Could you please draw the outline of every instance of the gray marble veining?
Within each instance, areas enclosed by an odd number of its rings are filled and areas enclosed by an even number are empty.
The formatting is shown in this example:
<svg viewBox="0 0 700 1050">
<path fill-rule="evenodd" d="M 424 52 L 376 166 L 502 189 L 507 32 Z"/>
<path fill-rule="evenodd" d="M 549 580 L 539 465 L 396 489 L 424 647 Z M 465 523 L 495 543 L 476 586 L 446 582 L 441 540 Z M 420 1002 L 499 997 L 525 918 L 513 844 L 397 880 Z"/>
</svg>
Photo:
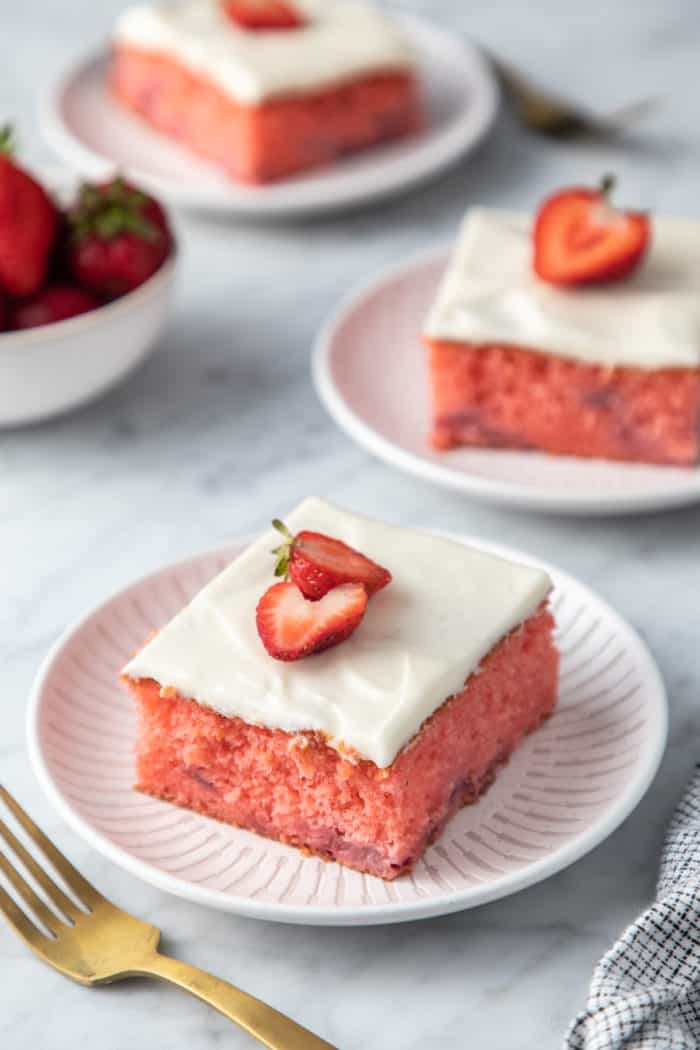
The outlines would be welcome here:
<svg viewBox="0 0 700 1050">
<path fill-rule="evenodd" d="M 602 108 L 654 93 L 666 102 L 634 144 L 607 146 L 557 145 L 530 138 L 505 114 L 479 152 L 428 187 L 349 215 L 263 226 L 179 217 L 183 250 L 178 295 L 167 335 L 155 356 L 119 390 L 71 417 L 45 426 L 0 433 L 0 774 L 98 887 L 164 930 L 168 950 L 240 984 L 295 1016 L 344 1050 L 555 1050 L 571 1013 L 582 1003 L 593 962 L 651 896 L 661 835 L 682 785 L 697 757 L 698 624 L 700 508 L 636 518 L 589 521 L 491 510 L 428 487 L 369 458 L 337 431 L 315 399 L 308 375 L 309 347 L 320 321 L 353 282 L 450 234 L 470 201 L 528 208 L 544 191 L 571 180 L 590 180 L 611 169 L 621 176 L 621 199 L 677 213 L 700 215 L 700 127 L 696 86 L 700 17 L 692 0 L 628 3 L 493 0 L 488 4 L 406 0 L 408 6 L 475 37 L 559 89 Z M 285 927 L 218 915 L 154 891 L 102 860 L 53 816 L 28 767 L 24 737 L 25 700 L 44 650 L 67 623 L 126 581 L 163 562 L 257 528 L 310 492 L 398 522 L 461 530 L 519 546 L 551 559 L 595 586 L 641 630 L 659 661 L 671 699 L 671 737 L 660 775 L 636 813 L 607 842 L 567 871 L 512 898 L 459 915 L 406 926 L 346 930 Z M 70 1050 L 84 1044 L 107 1050 L 245 1047 L 253 1044 L 226 1022 L 173 990 L 140 983 L 87 992 L 43 968 L 0 926 L 0 1046 L 7 1050 Z M 33 120 L 34 94 L 48 85 L 69 55 L 105 34 L 121 0 L 22 0 L 0 10 L 0 115 L 15 116 L 28 156 L 47 160 Z"/>
</svg>

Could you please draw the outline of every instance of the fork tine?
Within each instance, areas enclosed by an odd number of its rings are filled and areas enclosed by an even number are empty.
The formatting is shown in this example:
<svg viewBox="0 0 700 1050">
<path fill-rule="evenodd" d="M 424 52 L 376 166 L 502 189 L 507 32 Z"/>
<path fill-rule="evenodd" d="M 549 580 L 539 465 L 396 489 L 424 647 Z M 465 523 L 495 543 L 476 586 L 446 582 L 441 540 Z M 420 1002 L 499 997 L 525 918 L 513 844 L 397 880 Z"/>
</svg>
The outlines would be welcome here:
<svg viewBox="0 0 700 1050">
<path fill-rule="evenodd" d="M 603 125 L 615 127 L 626 126 L 637 122 L 649 116 L 660 108 L 662 101 L 661 96 L 649 96 L 626 104 L 598 118 Z"/>
<path fill-rule="evenodd" d="M 4 822 L 0 818 L 0 838 L 4 840 L 9 849 L 17 855 L 25 867 L 32 875 L 57 907 L 67 916 L 72 919 L 76 918 L 79 910 L 74 903 L 46 873 Z"/>
<path fill-rule="evenodd" d="M 50 861 L 68 885 L 76 894 L 80 901 L 92 908 L 106 899 L 81 875 L 34 822 L 4 787 L 0 783 L 0 795 L 10 811 L 32 839 Z"/>
<path fill-rule="evenodd" d="M 38 895 L 7 858 L 4 853 L 0 852 L 0 870 L 30 908 L 34 914 L 49 931 L 55 935 L 57 932 L 56 927 L 60 925 L 60 921 L 57 917 L 44 903 Z"/>
<path fill-rule="evenodd" d="M 32 947 L 37 941 L 46 940 L 43 934 L 39 931 L 2 886 L 0 886 L 0 911 L 15 929 Z"/>
</svg>

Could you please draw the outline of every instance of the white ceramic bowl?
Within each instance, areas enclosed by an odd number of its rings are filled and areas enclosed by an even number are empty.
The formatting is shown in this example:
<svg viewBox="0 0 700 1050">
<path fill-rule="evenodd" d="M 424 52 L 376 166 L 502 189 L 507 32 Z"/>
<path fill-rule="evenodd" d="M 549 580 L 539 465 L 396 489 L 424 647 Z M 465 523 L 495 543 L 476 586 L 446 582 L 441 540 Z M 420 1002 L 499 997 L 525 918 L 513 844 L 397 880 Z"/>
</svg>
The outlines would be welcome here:
<svg viewBox="0 0 700 1050">
<path fill-rule="evenodd" d="M 177 253 L 173 253 L 155 274 L 136 290 L 109 304 L 71 319 L 22 331 L 0 333 L 0 426 L 12 426 L 37 422 L 65 412 L 94 398 L 118 382 L 151 352 L 164 325 L 175 271 Z M 71 177 L 39 172 L 38 177 L 61 197 L 75 182 Z"/>
</svg>

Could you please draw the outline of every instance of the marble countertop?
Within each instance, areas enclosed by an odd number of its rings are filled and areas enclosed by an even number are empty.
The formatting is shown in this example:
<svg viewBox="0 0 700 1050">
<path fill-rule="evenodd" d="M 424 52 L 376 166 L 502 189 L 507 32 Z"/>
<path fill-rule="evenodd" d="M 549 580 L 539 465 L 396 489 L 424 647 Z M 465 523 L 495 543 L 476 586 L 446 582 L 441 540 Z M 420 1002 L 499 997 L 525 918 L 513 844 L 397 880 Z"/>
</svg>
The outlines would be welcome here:
<svg viewBox="0 0 700 1050">
<path fill-rule="evenodd" d="M 233 980 L 314 1029 L 343 1050 L 554 1050 L 571 1015 L 582 1004 L 593 963 L 652 895 L 662 830 L 697 757 L 698 624 L 700 508 L 636 518 L 597 520 L 546 517 L 488 509 L 394 472 L 355 447 L 328 419 L 311 390 L 308 365 L 310 343 L 325 314 L 352 283 L 452 233 L 465 205 L 476 202 L 528 208 L 543 191 L 573 180 L 592 180 L 610 169 L 621 176 L 621 199 L 672 212 L 700 216 L 700 141 L 696 84 L 700 21 L 693 1 L 576 4 L 547 0 L 524 7 L 516 0 L 464 5 L 444 0 L 405 0 L 408 6 L 466 33 L 539 75 L 542 81 L 601 107 L 660 93 L 666 104 L 635 143 L 607 147 L 548 144 L 524 134 L 506 112 L 479 153 L 426 188 L 353 214 L 267 226 L 179 217 L 183 249 L 178 296 L 168 331 L 156 355 L 120 389 L 73 416 L 47 425 L 0 434 L 0 667 L 2 671 L 0 775 L 83 870 L 106 894 L 164 930 L 168 951 Z M 100 858 L 59 821 L 42 796 L 28 765 L 24 734 L 26 696 L 42 654 L 68 622 L 123 583 L 162 562 L 252 531 L 311 492 L 396 522 L 466 531 L 539 553 L 586 580 L 635 624 L 658 659 L 670 693 L 672 734 L 657 782 L 632 817 L 601 847 L 560 875 L 509 899 L 443 919 L 395 927 L 343 929 L 285 927 L 216 914 L 148 888 Z M 117 1050 L 246 1048 L 251 1042 L 225 1020 L 173 990 L 143 983 L 90 991 L 71 984 L 38 963 L 6 929 L 0 926 L 0 1045 L 6 1050 L 72 1050 L 81 1044 Z M 122 4 L 117 0 L 23 0 L 2 10 L 0 115 L 15 116 L 28 157 L 47 160 L 33 119 L 34 93 L 47 85 L 72 51 L 101 36 Z"/>
</svg>

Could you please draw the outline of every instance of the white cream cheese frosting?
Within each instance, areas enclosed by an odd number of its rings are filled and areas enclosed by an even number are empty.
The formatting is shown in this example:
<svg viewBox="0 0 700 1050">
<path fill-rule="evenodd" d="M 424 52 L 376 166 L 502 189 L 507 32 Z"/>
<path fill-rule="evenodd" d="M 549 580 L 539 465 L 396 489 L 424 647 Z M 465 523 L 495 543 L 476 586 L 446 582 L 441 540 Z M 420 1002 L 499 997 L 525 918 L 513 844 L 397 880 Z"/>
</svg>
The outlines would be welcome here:
<svg viewBox="0 0 700 1050">
<path fill-rule="evenodd" d="M 177 0 L 167 4 L 145 4 L 127 8 L 118 19 L 112 38 L 117 43 L 172 56 L 195 73 L 203 75 L 236 101 L 253 105 L 278 96 L 308 92 L 364 75 L 410 68 L 413 64 L 412 48 L 396 23 L 368 4 L 354 0 L 293 0 L 295 6 L 306 19 L 305 25 L 295 29 L 272 31 L 250 31 L 235 25 L 226 15 L 219 0 Z"/>
<path fill-rule="evenodd" d="M 532 270 L 531 222 L 527 217 L 479 207 L 467 214 L 451 261 L 425 325 L 426 336 L 447 341 L 508 344 L 537 350 L 596 365 L 635 367 L 650 370 L 679 367 L 700 368 L 700 222 L 674 218 L 653 219 L 651 246 L 640 268 L 624 280 L 597 287 L 558 288 L 541 281 Z"/>
<path fill-rule="evenodd" d="M 292 732 L 311 730 L 323 732 L 333 747 L 347 746 L 382 767 L 389 766 L 422 724 L 448 696 L 460 690 L 492 647 L 533 613 L 551 589 L 550 577 L 537 569 L 510 562 L 450 540 L 372 521 L 311 497 L 286 516 L 285 522 L 294 533 L 307 528 L 341 539 L 392 571 L 393 581 L 369 600 L 365 618 L 350 639 L 335 648 L 288 664 L 269 657 L 257 634 L 255 613 L 258 600 L 274 581 L 272 548 L 279 545 L 279 534 L 269 530 L 208 585 L 128 663 L 123 673 L 134 679 L 149 678 L 228 717 L 237 716 L 249 723 Z"/>
</svg>

